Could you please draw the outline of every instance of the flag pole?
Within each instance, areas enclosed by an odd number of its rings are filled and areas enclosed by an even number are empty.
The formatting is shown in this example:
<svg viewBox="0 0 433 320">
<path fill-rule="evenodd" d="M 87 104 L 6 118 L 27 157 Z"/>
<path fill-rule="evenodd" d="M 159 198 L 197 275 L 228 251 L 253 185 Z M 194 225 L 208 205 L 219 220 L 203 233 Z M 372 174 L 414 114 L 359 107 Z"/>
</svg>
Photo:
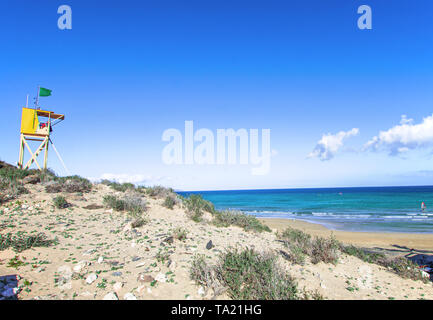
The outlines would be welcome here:
<svg viewBox="0 0 433 320">
<path fill-rule="evenodd" d="M 40 86 L 38 86 L 38 88 L 36 100 L 36 108 L 39 109 L 38 102 L 39 104 L 39 96 L 40 90 Z"/>
<path fill-rule="evenodd" d="M 29 94 L 27 94 L 26 101 L 26 108 L 28 108 L 28 104 Z"/>
</svg>

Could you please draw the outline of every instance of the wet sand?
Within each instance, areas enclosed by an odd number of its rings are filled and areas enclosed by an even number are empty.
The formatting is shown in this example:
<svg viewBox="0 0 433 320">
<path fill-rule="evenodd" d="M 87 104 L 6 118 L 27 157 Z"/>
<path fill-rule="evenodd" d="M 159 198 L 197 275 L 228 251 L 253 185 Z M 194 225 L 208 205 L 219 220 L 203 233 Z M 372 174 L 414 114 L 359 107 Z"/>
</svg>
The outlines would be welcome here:
<svg viewBox="0 0 433 320">
<path fill-rule="evenodd" d="M 303 221 L 291 219 L 265 218 L 259 218 L 263 222 L 271 228 L 280 231 L 284 230 L 288 226 L 301 230 L 315 236 L 329 237 L 332 234 L 339 240 L 347 244 L 351 244 L 368 248 L 372 248 L 376 247 L 390 249 L 395 249 L 402 252 L 407 251 L 409 253 L 410 249 L 421 250 L 429 250 L 433 251 L 433 234 L 401 233 L 387 233 L 365 232 L 355 232 L 331 230 L 321 225 Z"/>
</svg>

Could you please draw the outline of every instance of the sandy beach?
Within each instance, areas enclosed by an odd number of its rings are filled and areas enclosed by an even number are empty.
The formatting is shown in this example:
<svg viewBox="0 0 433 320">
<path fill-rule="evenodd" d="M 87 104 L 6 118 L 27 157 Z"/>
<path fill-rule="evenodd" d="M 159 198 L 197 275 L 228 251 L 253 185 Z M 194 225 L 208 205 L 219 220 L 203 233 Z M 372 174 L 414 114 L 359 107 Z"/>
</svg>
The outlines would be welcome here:
<svg viewBox="0 0 433 320">
<path fill-rule="evenodd" d="M 388 249 L 394 249 L 401 252 L 410 251 L 410 249 L 421 250 L 430 250 L 433 254 L 433 234 L 409 233 L 394 233 L 364 232 L 353 232 L 334 230 L 329 229 L 322 225 L 299 220 L 291 219 L 265 218 L 259 218 L 263 222 L 271 228 L 281 231 L 288 227 L 290 227 L 302 230 L 314 236 L 328 237 L 333 234 L 337 239 L 345 243 L 370 248 L 378 247 Z"/>
<path fill-rule="evenodd" d="M 404 255 L 409 247 L 427 251 L 433 247 L 433 235 L 399 234 L 378 234 L 331 231 L 321 226 L 300 221 L 273 219 L 262 219 L 272 230 L 268 232 L 247 231 L 237 226 L 219 227 L 210 222 L 213 217 L 207 216 L 200 222 L 191 221 L 182 205 L 176 204 L 172 210 L 163 206 L 164 199 L 142 195 L 147 204 L 146 215 L 147 222 L 143 226 L 133 227 L 127 214 L 103 207 L 104 197 L 108 195 L 123 197 L 128 193 L 116 191 L 105 185 L 97 184 L 87 193 L 61 193 L 72 206 L 65 209 L 59 209 L 53 206 L 53 198 L 60 193 L 46 193 L 44 184 L 25 185 L 29 192 L 20 196 L 18 201 L 10 201 L 0 206 L 0 234 L 23 232 L 30 234 L 43 232 L 51 239 L 57 238 L 57 244 L 47 247 L 36 247 L 20 252 L 15 252 L 11 249 L 0 251 L 0 275 L 10 288 L 3 287 L 2 292 L 17 292 L 18 299 L 113 299 L 117 300 L 144 299 L 231 299 L 226 293 L 215 295 L 213 291 L 198 285 L 189 277 L 193 259 L 198 254 L 204 255 L 209 264 L 217 262 L 220 254 L 231 248 L 252 248 L 260 252 L 271 252 L 277 256 L 279 265 L 291 275 L 300 289 L 318 293 L 325 299 L 433 299 L 433 284 L 403 278 L 384 266 L 365 262 L 354 256 L 339 254 L 338 263 L 312 263 L 308 258 L 304 264 L 297 264 L 287 260 L 282 253 L 288 250 L 279 238 L 276 232 L 290 226 L 303 230 L 311 234 L 326 237 L 332 233 L 341 241 L 367 247 L 380 247 L 397 250 L 396 253 Z M 185 230 L 187 236 L 182 240 L 173 238 L 174 231 L 179 227 Z M 11 276 L 16 282 L 8 281 Z M 212 240 L 212 247 L 207 246 Z"/>
</svg>

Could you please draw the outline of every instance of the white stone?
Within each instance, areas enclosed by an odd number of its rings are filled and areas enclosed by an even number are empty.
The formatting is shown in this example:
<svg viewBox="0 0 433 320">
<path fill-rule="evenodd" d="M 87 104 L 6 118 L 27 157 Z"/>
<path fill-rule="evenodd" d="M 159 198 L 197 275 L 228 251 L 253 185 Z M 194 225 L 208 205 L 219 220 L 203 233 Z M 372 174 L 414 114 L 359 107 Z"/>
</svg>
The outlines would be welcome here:
<svg viewBox="0 0 433 320">
<path fill-rule="evenodd" d="M 72 288 L 71 280 L 72 278 L 72 269 L 67 265 L 62 265 L 64 266 L 60 266 L 57 270 L 57 272 L 59 276 L 57 283 L 58 287 L 61 289 L 68 290 Z"/>
<path fill-rule="evenodd" d="M 123 298 L 125 300 L 137 300 L 137 298 L 131 293 L 129 292 L 125 294 Z"/>
<path fill-rule="evenodd" d="M 165 274 L 163 273 L 159 273 L 155 278 L 156 281 L 164 283 L 167 282 L 167 278 Z"/>
<path fill-rule="evenodd" d="M 126 224 L 123 230 L 123 232 L 127 232 L 132 230 L 132 226 L 129 222 L 128 224 Z"/>
<path fill-rule="evenodd" d="M 169 267 L 169 270 L 172 271 L 175 269 L 177 265 L 175 261 L 172 261 Z"/>
<path fill-rule="evenodd" d="M 139 267 L 141 267 L 145 265 L 145 262 L 143 262 L 136 265 L 137 269 Z"/>
<path fill-rule="evenodd" d="M 93 248 L 94 249 L 90 249 L 84 252 L 83 255 L 91 255 L 92 254 L 97 250 Z"/>
<path fill-rule="evenodd" d="M 139 294 L 143 293 L 144 289 L 145 291 L 146 286 L 144 285 L 139 286 L 137 289 L 137 291 Z"/>
<path fill-rule="evenodd" d="M 147 293 L 151 294 L 152 292 L 151 288 L 147 288 Z"/>
<path fill-rule="evenodd" d="M 104 300 L 118 300 L 118 297 L 116 293 L 114 292 L 109 292 L 111 293 L 106 294 L 103 299 Z"/>
<path fill-rule="evenodd" d="M 89 264 L 87 261 L 83 260 L 81 261 L 79 261 L 73 268 L 74 272 L 75 272 L 79 273 L 83 268 Z"/>
<path fill-rule="evenodd" d="M 81 293 L 81 296 L 85 296 L 86 297 L 95 295 L 88 291 L 85 292 Z"/>
<path fill-rule="evenodd" d="M 89 284 L 93 283 L 98 277 L 97 274 L 93 273 L 89 275 L 86 279 L 86 283 Z"/>
<path fill-rule="evenodd" d="M 101 256 L 100 256 L 97 261 L 100 265 L 104 260 L 105 259 Z"/>
<path fill-rule="evenodd" d="M 113 288 L 116 292 L 120 290 L 123 286 L 123 283 L 121 282 L 116 282 L 113 286 Z"/>
<path fill-rule="evenodd" d="M 198 290 L 198 295 L 203 296 L 205 293 L 205 291 L 202 285 Z"/>
</svg>

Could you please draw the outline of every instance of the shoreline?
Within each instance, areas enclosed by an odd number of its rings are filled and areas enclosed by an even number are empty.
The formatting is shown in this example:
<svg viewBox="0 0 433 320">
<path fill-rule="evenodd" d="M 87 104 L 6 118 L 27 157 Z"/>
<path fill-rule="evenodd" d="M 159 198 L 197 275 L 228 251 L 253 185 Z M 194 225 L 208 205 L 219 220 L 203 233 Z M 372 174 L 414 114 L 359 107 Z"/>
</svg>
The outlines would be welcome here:
<svg viewBox="0 0 433 320">
<path fill-rule="evenodd" d="M 420 250 L 431 250 L 433 254 L 433 234 L 413 233 L 376 232 L 362 232 L 333 230 L 328 228 L 323 225 L 296 219 L 268 218 L 257 218 L 271 228 L 281 232 L 288 227 L 299 229 L 314 236 L 327 237 L 334 235 L 336 239 L 347 244 L 351 244 L 368 248 L 379 248 L 397 250 L 401 252 L 410 252 L 411 249 Z"/>
</svg>

